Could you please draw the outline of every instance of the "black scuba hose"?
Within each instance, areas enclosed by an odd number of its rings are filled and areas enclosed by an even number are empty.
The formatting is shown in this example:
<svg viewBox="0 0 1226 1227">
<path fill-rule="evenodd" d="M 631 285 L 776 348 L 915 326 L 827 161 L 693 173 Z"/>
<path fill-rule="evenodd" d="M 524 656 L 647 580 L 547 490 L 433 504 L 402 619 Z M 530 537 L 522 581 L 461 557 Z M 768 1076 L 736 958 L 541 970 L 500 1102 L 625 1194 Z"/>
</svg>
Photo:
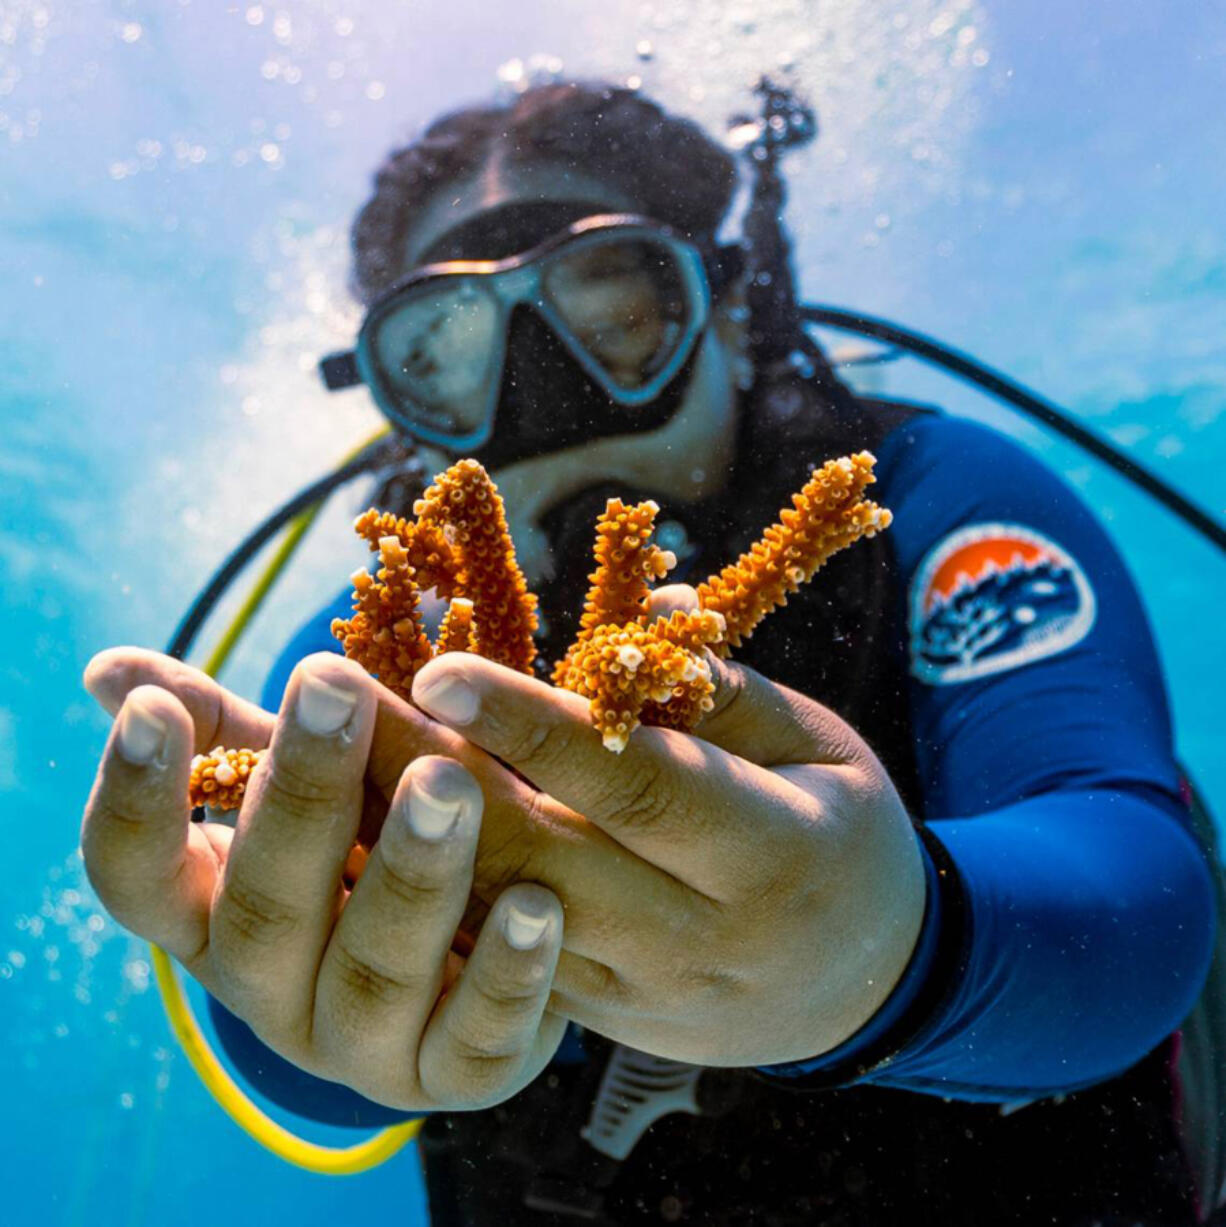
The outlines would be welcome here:
<svg viewBox="0 0 1226 1227">
<path fill-rule="evenodd" d="M 1072 419 L 1068 414 L 1036 394 L 968 356 L 930 338 L 883 319 L 825 305 L 805 304 L 800 307 L 800 316 L 806 323 L 827 326 L 892 344 L 969 381 L 1083 448 L 1145 491 L 1221 551 L 1226 554 L 1226 527 L 1145 467 Z"/>
<path fill-rule="evenodd" d="M 196 597 L 178 625 L 166 650 L 169 655 L 183 660 L 191 647 L 200 628 L 231 583 L 253 557 L 285 524 L 356 476 L 377 466 L 401 446 L 393 439 L 384 438 L 372 442 L 349 461 L 309 485 L 275 511 L 242 540 L 217 569 L 206 586 Z"/>
</svg>

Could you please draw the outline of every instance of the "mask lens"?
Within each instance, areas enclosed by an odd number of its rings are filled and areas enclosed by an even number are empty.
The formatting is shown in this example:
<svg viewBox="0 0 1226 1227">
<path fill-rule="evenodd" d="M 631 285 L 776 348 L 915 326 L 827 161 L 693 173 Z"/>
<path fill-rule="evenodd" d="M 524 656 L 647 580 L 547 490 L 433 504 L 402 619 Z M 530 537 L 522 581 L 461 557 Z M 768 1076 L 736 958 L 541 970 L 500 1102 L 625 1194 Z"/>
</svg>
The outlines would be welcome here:
<svg viewBox="0 0 1226 1227">
<path fill-rule="evenodd" d="M 435 429 L 461 435 L 482 426 L 487 409 L 492 368 L 504 329 L 501 309 L 496 299 L 473 280 L 464 279 L 452 284 L 426 283 L 390 305 L 378 322 L 370 341 L 371 353 L 385 389 L 398 403 L 411 405 L 413 414 Z"/>
<path fill-rule="evenodd" d="M 599 240 L 571 245 L 550 257 L 542 277 L 542 293 L 578 342 L 616 384 L 631 389 L 643 388 L 667 364 L 683 341 L 691 312 L 684 275 L 670 246 L 644 237 L 606 237 Z"/>
</svg>

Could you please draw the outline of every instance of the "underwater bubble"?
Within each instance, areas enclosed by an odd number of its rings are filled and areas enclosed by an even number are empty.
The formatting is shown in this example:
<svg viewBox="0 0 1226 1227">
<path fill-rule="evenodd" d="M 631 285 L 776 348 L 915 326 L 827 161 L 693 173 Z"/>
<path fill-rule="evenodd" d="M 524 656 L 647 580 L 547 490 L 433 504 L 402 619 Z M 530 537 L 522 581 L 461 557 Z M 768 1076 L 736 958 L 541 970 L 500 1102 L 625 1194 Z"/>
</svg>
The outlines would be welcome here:
<svg viewBox="0 0 1226 1227">
<path fill-rule="evenodd" d="M 255 26 L 261 25 L 264 19 L 264 10 L 262 5 L 252 5 L 247 8 L 245 15 L 245 19 L 248 25 Z"/>
<path fill-rule="evenodd" d="M 123 975 L 129 986 L 136 992 L 145 992 L 149 986 L 150 968 L 148 963 L 141 959 L 131 959 L 123 964 Z"/>
<path fill-rule="evenodd" d="M 124 1092 L 119 1095 L 118 1100 L 119 1105 L 123 1110 L 131 1109 L 134 1105 L 135 1100 L 134 1095 L 130 1092 Z"/>
<path fill-rule="evenodd" d="M 139 22 L 128 22 L 123 25 L 120 30 L 120 36 L 123 42 L 130 44 L 137 42 L 141 37 L 143 32 L 142 27 Z"/>
<path fill-rule="evenodd" d="M 516 90 L 522 91 L 525 87 L 525 66 L 522 59 L 515 58 L 501 64 L 496 71 L 496 79 L 502 84 Z"/>
<path fill-rule="evenodd" d="M 726 143 L 734 150 L 742 149 L 758 138 L 761 131 L 761 126 L 757 119 L 738 123 L 727 131 L 726 138 Z"/>
</svg>

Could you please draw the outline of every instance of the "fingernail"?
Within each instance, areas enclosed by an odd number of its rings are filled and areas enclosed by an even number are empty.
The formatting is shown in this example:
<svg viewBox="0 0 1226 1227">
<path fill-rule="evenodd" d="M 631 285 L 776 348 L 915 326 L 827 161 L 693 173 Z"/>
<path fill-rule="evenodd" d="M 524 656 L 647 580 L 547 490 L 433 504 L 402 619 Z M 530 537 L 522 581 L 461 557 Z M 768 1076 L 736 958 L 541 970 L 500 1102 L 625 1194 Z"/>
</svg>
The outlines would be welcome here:
<svg viewBox="0 0 1226 1227">
<path fill-rule="evenodd" d="M 446 800 L 432 795 L 415 779 L 410 782 L 408 801 L 408 817 L 410 826 L 416 835 L 428 841 L 439 841 L 448 835 L 455 827 L 462 809 L 462 802 L 458 800 Z"/>
<path fill-rule="evenodd" d="M 315 676 L 305 670 L 300 680 L 296 703 L 296 714 L 299 722 L 306 731 L 317 736 L 332 736 L 339 732 L 349 720 L 355 708 L 357 699 L 356 694 Z"/>
<path fill-rule="evenodd" d="M 122 757 L 131 764 L 137 766 L 148 766 L 159 756 L 165 743 L 167 731 L 165 723 L 150 710 L 146 702 L 138 695 L 133 694 L 128 696 L 121 710 L 117 725 L 117 747 Z"/>
<path fill-rule="evenodd" d="M 473 688 L 455 674 L 445 673 L 442 677 L 414 689 L 414 697 L 421 707 L 449 724 L 468 724 L 476 717 L 478 710 L 478 697 Z"/>
<path fill-rule="evenodd" d="M 548 914 L 538 915 L 525 910 L 514 904 L 510 904 L 506 910 L 503 925 L 506 938 L 509 944 L 516 949 L 527 950 L 537 945 L 543 937 L 548 926 Z"/>
</svg>

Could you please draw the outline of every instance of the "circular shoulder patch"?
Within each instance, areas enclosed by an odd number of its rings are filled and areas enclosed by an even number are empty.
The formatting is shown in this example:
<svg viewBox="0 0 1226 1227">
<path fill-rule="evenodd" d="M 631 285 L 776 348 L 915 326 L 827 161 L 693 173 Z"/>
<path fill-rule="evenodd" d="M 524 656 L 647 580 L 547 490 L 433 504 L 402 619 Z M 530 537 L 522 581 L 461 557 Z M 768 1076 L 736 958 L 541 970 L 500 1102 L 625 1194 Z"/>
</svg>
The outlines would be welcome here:
<svg viewBox="0 0 1226 1227">
<path fill-rule="evenodd" d="M 909 614 L 911 671 L 918 679 L 935 685 L 964 682 L 1014 668 L 1059 653 L 1085 638 L 1095 622 L 1096 599 L 1082 568 L 1070 554 L 1047 537 L 1022 525 L 992 522 L 966 526 L 945 537 L 927 553 L 911 584 Z"/>
</svg>

